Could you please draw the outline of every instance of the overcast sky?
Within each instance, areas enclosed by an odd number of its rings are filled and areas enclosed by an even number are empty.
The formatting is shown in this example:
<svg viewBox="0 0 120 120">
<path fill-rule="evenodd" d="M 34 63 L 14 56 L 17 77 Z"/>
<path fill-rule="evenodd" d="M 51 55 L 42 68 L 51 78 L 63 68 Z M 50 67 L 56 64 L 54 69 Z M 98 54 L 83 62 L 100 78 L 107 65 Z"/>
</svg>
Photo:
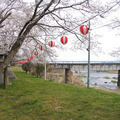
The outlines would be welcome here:
<svg viewBox="0 0 120 120">
<path fill-rule="evenodd" d="M 103 35 L 103 37 L 98 38 L 98 40 L 101 44 L 100 46 L 102 49 L 102 51 L 100 52 L 92 50 L 91 51 L 91 61 L 114 61 L 119 60 L 119 57 L 112 57 L 110 54 L 112 51 L 113 50 L 118 47 L 120 47 L 120 43 L 119 45 L 120 41 L 119 43 L 120 38 L 119 36 L 115 36 L 115 33 L 109 30 L 102 28 L 101 29 L 101 35 Z M 65 49 L 59 50 L 57 50 L 57 54 L 60 56 L 56 59 L 58 60 L 63 61 L 65 60 L 70 61 L 87 61 L 88 57 L 88 53 L 86 49 L 82 51 L 83 50 L 69 49 L 67 49 L 67 47 L 69 48 L 69 40 L 68 43 L 65 45 L 64 46 Z M 70 40 L 70 38 L 67 39 Z M 104 31 L 104 35 L 103 33 Z M 93 51 L 95 52 L 92 52 Z"/>
<path fill-rule="evenodd" d="M 97 51 L 93 53 L 92 51 L 91 54 L 91 61 L 114 61 L 119 60 L 119 57 L 116 57 L 116 58 L 109 55 L 111 51 L 118 47 L 120 47 L 119 40 L 120 42 L 120 36 L 117 35 L 118 31 L 117 29 L 110 29 L 106 27 L 101 27 L 103 28 L 95 29 L 94 31 L 94 27 L 92 32 L 91 30 L 91 35 L 95 35 L 96 32 L 97 34 L 103 36 L 99 38 L 98 39 L 98 40 L 101 44 L 102 52 L 97 52 Z M 70 42 L 69 42 L 71 39 L 72 38 L 68 38 L 68 43 L 69 44 L 64 45 L 64 49 L 58 50 L 57 49 L 57 53 L 58 57 L 55 59 L 62 61 L 87 61 L 88 59 L 88 54 L 87 50 L 82 50 L 84 51 L 73 49 L 68 49 L 69 47 Z M 110 15 L 110 16 L 106 18 L 105 16 L 102 20 L 101 18 L 99 19 L 103 22 L 103 26 L 105 24 L 111 23 L 109 21 L 110 18 L 114 17 L 114 15 Z M 34 0 L 23 0 L 27 2 L 29 1 L 34 2 Z M 102 0 L 102 2 L 108 2 L 108 0 L 104 0 L 104 1 Z M 102 25 L 98 23 L 98 27 Z M 120 11 L 115 15 L 120 15 L 118 14 Z M 60 37 L 59 39 L 56 41 L 60 41 Z M 55 43 L 58 44 L 60 43 Z M 92 26 L 91 27 L 92 29 Z"/>
</svg>

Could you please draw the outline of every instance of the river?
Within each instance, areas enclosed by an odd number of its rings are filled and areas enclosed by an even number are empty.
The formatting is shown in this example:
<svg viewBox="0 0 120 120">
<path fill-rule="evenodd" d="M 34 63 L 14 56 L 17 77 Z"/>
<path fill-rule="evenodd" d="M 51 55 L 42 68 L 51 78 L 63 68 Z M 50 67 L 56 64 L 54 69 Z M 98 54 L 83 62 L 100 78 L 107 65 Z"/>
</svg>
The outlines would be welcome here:
<svg viewBox="0 0 120 120">
<path fill-rule="evenodd" d="M 105 72 L 90 71 L 90 80 L 89 85 L 92 86 L 103 88 L 111 89 L 114 90 L 118 90 L 119 88 L 117 85 L 117 83 L 113 83 L 112 81 L 116 82 L 115 81 L 117 82 L 117 79 L 114 78 L 118 77 L 118 74 L 113 74 Z M 82 79 L 85 85 L 86 84 L 87 86 L 87 77 L 85 78 L 86 77 L 82 77 Z M 87 76 L 87 72 L 86 71 L 82 71 L 80 74 L 80 75 L 85 76 Z M 105 78 L 106 77 L 108 78 Z"/>
</svg>

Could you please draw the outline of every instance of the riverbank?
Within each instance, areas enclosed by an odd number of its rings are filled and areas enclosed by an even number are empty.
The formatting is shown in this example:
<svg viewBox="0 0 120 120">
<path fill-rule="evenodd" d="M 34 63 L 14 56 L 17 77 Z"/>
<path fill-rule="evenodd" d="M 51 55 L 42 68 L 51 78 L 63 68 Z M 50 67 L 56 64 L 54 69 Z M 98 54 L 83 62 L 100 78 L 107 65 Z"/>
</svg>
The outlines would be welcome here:
<svg viewBox="0 0 120 120">
<path fill-rule="evenodd" d="M 47 79 L 50 80 L 54 81 L 55 82 L 61 83 L 65 83 L 65 74 L 63 73 L 47 73 Z M 71 84 L 79 86 L 86 86 L 81 79 L 83 76 L 81 76 L 78 74 L 72 74 L 72 79 L 71 77 L 72 81 L 68 84 Z"/>
<path fill-rule="evenodd" d="M 105 88 L 101 88 L 93 86 L 90 87 L 93 88 L 100 90 L 103 90 L 108 92 L 115 93 L 119 95 L 120 95 L 120 88 L 116 90 L 112 90 Z"/>
<path fill-rule="evenodd" d="M 118 71 L 112 70 L 109 70 L 105 71 L 100 71 L 103 72 L 114 74 L 118 74 Z"/>
</svg>

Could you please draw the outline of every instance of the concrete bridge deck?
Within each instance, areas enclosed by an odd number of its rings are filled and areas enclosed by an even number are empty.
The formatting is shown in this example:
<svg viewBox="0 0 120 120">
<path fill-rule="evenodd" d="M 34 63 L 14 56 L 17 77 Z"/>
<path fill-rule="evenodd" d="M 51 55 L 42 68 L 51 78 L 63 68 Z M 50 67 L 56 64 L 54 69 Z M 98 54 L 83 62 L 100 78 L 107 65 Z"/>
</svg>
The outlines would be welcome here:
<svg viewBox="0 0 120 120">
<path fill-rule="evenodd" d="M 71 68 L 72 70 L 85 71 L 88 69 L 88 65 L 87 61 L 57 61 L 55 62 L 49 62 L 50 65 L 54 68 L 59 68 L 57 69 L 62 68 L 60 69 L 64 68 L 62 69 Z M 90 70 L 120 70 L 120 61 L 91 61 L 90 64 Z"/>
</svg>

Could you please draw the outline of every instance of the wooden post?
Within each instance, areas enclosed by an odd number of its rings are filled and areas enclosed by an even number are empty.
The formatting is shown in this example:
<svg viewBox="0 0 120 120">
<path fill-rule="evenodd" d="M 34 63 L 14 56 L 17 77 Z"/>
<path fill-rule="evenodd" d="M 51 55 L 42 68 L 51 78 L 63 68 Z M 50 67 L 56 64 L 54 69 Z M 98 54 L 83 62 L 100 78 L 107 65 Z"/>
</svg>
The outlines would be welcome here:
<svg viewBox="0 0 120 120">
<path fill-rule="evenodd" d="M 117 86 L 120 86 L 120 70 L 118 70 L 118 79 Z"/>
<path fill-rule="evenodd" d="M 8 79 L 7 75 L 7 71 L 8 73 L 7 66 L 4 70 L 4 86 L 5 90 L 7 87 L 7 77 Z"/>
</svg>

